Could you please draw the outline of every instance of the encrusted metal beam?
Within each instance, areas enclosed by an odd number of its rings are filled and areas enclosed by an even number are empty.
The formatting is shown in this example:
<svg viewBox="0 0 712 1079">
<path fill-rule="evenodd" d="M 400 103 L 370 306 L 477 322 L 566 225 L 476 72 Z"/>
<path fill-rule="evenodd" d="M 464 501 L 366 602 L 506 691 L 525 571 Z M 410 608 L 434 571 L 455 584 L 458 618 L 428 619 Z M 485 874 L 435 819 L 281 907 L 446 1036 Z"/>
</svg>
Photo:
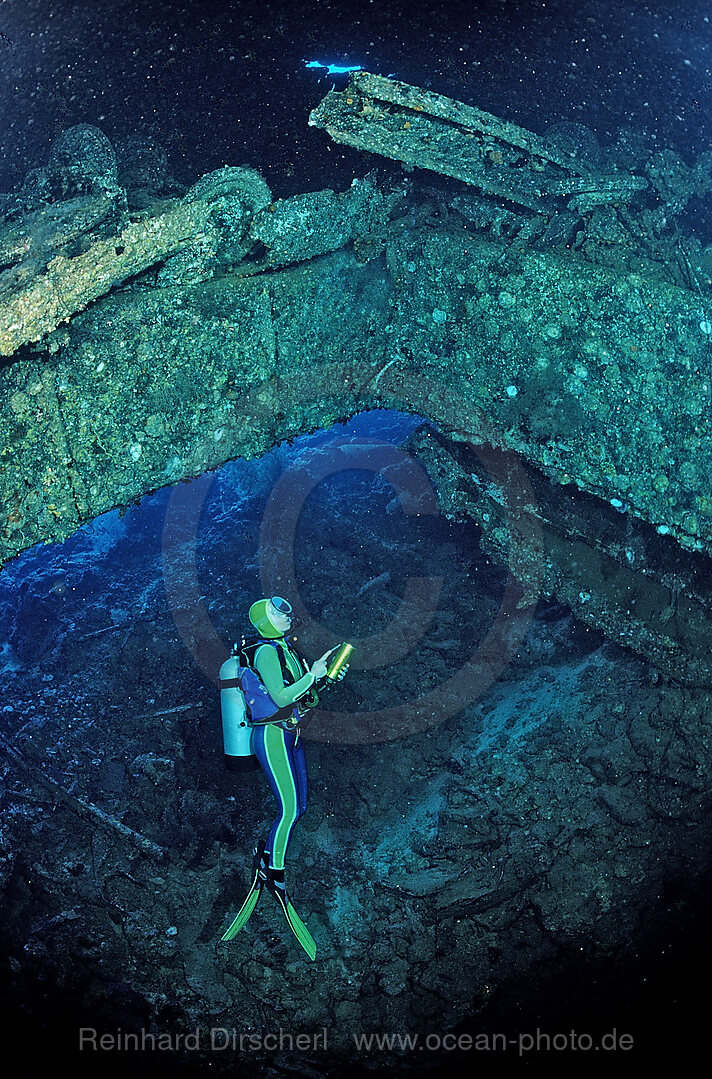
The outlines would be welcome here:
<svg viewBox="0 0 712 1079">
<path fill-rule="evenodd" d="M 487 194 L 539 212 L 555 210 L 563 195 L 588 193 L 590 206 L 614 199 L 623 204 L 649 185 L 643 177 L 625 175 L 595 176 L 572 156 L 560 152 L 544 138 L 477 108 L 410 85 L 365 72 L 353 74 L 346 90 L 329 92 L 309 116 L 309 125 L 323 128 L 335 141 L 463 181 Z"/>
</svg>

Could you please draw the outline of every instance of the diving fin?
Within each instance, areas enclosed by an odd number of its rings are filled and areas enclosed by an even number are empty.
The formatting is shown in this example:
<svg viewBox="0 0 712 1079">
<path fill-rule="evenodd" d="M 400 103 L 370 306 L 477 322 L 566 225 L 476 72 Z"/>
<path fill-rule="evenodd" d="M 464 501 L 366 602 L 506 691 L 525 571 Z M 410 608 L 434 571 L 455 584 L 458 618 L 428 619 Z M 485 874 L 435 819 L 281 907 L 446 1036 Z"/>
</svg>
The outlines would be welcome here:
<svg viewBox="0 0 712 1079">
<path fill-rule="evenodd" d="M 264 855 L 262 848 L 255 847 L 253 854 L 253 876 L 251 885 L 246 897 L 239 911 L 226 931 L 220 939 L 224 942 L 232 940 L 249 919 L 255 908 L 260 897 L 265 880 L 265 875 L 261 872 Z"/>
<path fill-rule="evenodd" d="M 290 928 L 310 959 L 314 962 L 316 954 L 316 943 L 305 924 L 298 914 L 289 900 L 287 899 L 286 908 L 283 907 Z"/>
<path fill-rule="evenodd" d="M 252 884 L 239 911 L 226 931 L 220 939 L 224 942 L 230 942 L 245 925 L 253 913 L 265 885 L 281 907 L 287 922 L 295 937 L 312 962 L 316 955 L 316 944 L 307 927 L 297 913 L 287 895 L 284 885 L 284 870 L 269 869 L 263 848 L 254 848 Z"/>
<path fill-rule="evenodd" d="M 268 870 L 265 882 L 267 889 L 278 902 L 285 916 L 287 922 L 295 937 L 311 960 L 315 960 L 316 952 L 316 944 L 312 936 L 304 923 L 297 913 L 287 895 L 283 882 L 283 871 L 281 871 L 282 880 L 278 883 L 275 879 L 275 870 Z"/>
</svg>

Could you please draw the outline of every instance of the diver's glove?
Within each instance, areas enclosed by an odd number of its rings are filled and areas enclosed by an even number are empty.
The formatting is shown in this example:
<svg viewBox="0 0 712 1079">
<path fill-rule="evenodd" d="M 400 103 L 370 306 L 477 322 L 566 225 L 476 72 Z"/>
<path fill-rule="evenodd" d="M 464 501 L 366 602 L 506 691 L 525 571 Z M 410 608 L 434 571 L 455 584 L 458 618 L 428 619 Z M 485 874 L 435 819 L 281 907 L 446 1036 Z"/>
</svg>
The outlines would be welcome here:
<svg viewBox="0 0 712 1079">
<path fill-rule="evenodd" d="M 335 684 L 343 679 L 347 672 L 350 664 L 345 664 L 341 669 L 335 678 L 330 678 L 326 675 L 318 679 L 315 684 L 317 688 L 318 692 L 320 692 L 325 688 Z"/>
</svg>

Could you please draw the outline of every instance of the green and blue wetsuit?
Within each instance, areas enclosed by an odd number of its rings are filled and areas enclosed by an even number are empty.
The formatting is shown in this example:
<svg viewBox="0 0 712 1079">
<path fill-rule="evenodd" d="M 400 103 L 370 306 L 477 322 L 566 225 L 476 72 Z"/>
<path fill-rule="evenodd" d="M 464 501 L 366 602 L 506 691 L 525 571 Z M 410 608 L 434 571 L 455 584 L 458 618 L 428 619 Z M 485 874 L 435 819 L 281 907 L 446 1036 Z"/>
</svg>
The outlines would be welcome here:
<svg viewBox="0 0 712 1079">
<path fill-rule="evenodd" d="M 305 812 L 307 800 L 307 776 L 305 755 L 295 718 L 292 722 L 267 723 L 255 727 L 253 734 L 253 748 L 279 806 L 279 814 L 272 825 L 265 847 L 270 866 L 278 870 L 284 869 L 286 851 L 294 825 Z M 309 671 L 305 672 L 300 659 L 282 636 L 272 642 L 263 644 L 255 652 L 254 666 L 271 698 L 280 707 L 295 704 L 314 684 L 315 678 Z M 295 679 L 293 684 L 285 685 L 280 661 L 276 649 L 281 650 L 288 669 Z"/>
</svg>

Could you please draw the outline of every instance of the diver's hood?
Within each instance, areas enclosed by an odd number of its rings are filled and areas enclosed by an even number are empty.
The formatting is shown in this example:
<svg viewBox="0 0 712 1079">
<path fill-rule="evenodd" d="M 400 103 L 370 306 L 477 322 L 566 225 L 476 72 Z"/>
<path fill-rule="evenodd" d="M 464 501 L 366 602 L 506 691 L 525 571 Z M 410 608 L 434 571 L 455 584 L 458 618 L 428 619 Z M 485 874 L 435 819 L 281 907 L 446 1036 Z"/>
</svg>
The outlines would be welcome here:
<svg viewBox="0 0 712 1079">
<path fill-rule="evenodd" d="M 269 598 L 263 598 L 252 604 L 248 613 L 249 620 L 261 636 L 270 639 L 282 638 L 285 632 L 277 630 L 271 620 L 267 611 L 267 606 L 270 601 Z"/>
</svg>

